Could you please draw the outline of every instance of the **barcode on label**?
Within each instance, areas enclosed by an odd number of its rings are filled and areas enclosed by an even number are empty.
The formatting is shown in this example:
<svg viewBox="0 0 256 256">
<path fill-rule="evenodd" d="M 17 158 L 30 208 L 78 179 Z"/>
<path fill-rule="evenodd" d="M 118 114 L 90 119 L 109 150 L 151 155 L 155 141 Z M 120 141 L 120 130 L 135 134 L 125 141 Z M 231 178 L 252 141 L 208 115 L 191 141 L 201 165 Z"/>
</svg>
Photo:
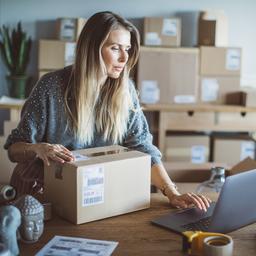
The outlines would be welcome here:
<svg viewBox="0 0 256 256">
<path fill-rule="evenodd" d="M 85 206 L 86 205 L 93 204 L 99 202 L 103 200 L 102 196 L 96 196 L 98 197 L 85 198 L 84 201 Z"/>
<path fill-rule="evenodd" d="M 87 185 L 89 186 L 103 184 L 104 179 L 102 178 L 104 177 L 98 177 L 94 178 L 88 179 Z"/>
</svg>

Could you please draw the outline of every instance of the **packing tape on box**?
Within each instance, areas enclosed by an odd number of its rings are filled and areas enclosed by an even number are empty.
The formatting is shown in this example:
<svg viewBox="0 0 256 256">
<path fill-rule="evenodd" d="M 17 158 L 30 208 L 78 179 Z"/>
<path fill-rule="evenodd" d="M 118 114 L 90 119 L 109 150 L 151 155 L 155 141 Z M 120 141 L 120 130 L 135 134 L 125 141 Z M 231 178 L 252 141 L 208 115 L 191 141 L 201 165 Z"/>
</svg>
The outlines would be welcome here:
<svg viewBox="0 0 256 256">
<path fill-rule="evenodd" d="M 16 191 L 12 186 L 5 184 L 0 184 L 0 201 L 6 201 L 14 199 L 16 195 Z"/>
<path fill-rule="evenodd" d="M 204 256 L 232 256 L 233 254 L 233 241 L 231 237 L 226 235 L 222 235 L 220 236 L 210 236 L 205 238 L 203 244 L 203 248 Z"/>
<path fill-rule="evenodd" d="M 208 256 L 231 256 L 233 251 L 233 241 L 231 237 L 227 235 L 220 233 L 207 232 L 197 231 L 186 231 L 182 233 L 183 235 L 183 251 L 188 253 L 188 255 L 201 256 L 201 255 Z"/>
</svg>

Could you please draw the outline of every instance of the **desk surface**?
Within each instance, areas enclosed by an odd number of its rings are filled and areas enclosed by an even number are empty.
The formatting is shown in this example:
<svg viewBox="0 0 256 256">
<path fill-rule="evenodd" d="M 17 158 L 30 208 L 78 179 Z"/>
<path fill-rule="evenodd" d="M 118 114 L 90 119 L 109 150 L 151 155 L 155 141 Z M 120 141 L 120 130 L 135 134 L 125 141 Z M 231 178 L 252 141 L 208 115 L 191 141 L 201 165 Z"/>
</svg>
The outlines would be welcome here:
<svg viewBox="0 0 256 256">
<path fill-rule="evenodd" d="M 160 194 L 152 194 L 151 205 L 150 209 L 140 211 L 89 223 L 77 226 L 57 217 L 45 223 L 45 229 L 40 241 L 34 244 L 20 244 L 20 248 L 21 256 L 27 256 L 34 255 L 52 238 L 56 235 L 82 237 L 92 239 L 96 239 L 118 241 L 119 243 L 112 256 L 120 255 L 157 256 L 177 256 L 186 255 L 181 251 L 182 241 L 181 236 L 172 232 L 153 225 L 151 224 L 151 220 L 171 210 L 166 198 Z M 243 255 L 249 256 L 256 255 L 256 223 L 229 234 L 234 238 L 234 256 Z M 195 189 L 196 184 L 183 184 L 179 186 L 181 191 L 186 192 Z"/>
</svg>

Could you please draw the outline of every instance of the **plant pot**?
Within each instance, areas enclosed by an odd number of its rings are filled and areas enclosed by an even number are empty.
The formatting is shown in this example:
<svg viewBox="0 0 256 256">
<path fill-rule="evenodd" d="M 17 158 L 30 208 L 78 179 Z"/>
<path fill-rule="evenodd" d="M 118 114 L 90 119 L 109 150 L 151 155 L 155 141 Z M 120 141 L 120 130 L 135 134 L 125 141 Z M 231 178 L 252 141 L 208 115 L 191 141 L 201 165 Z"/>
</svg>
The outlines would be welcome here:
<svg viewBox="0 0 256 256">
<path fill-rule="evenodd" d="M 26 98 L 25 97 L 26 91 L 26 87 L 28 82 L 29 76 L 25 75 L 21 75 L 13 76 L 11 75 L 6 77 L 8 85 L 9 93 L 10 97 L 22 99 Z"/>
</svg>

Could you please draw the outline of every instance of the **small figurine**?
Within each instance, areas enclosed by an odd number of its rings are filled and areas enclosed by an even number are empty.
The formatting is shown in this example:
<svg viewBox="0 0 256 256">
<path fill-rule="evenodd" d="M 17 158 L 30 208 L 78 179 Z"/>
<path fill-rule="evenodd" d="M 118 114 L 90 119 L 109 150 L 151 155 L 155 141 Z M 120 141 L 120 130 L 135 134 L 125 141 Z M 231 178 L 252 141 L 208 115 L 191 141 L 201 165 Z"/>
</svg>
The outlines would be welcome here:
<svg viewBox="0 0 256 256">
<path fill-rule="evenodd" d="M 19 248 L 18 248 L 16 232 L 21 223 L 21 214 L 19 210 L 19 209 L 14 206 L 10 205 L 6 206 L 4 206 L 0 208 L 0 242 L 3 243 L 7 250 L 9 250 L 11 256 L 12 255 L 19 255 Z"/>
<path fill-rule="evenodd" d="M 37 241 L 39 239 L 43 232 L 44 226 L 44 209 L 41 203 L 31 195 L 23 195 L 15 202 L 15 206 L 20 209 L 21 215 L 21 225 L 19 229 L 20 233 L 20 237 L 23 242 L 29 243 L 33 243 Z"/>
</svg>

